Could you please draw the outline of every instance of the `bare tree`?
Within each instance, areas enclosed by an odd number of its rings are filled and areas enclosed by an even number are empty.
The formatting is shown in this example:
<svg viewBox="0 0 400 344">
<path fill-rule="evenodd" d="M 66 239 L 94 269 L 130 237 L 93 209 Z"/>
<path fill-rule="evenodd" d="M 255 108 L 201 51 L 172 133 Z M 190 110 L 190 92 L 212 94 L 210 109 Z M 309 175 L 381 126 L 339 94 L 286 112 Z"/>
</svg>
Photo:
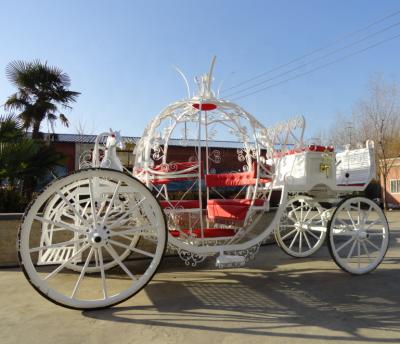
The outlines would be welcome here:
<svg viewBox="0 0 400 344">
<path fill-rule="evenodd" d="M 367 98 L 361 101 L 356 108 L 356 116 L 359 127 L 359 133 L 360 137 L 374 139 L 376 149 L 375 149 L 378 173 L 383 185 L 382 194 L 383 204 L 387 209 L 387 201 L 386 188 L 388 176 L 395 160 L 399 155 L 400 149 L 398 137 L 400 134 L 400 92 L 399 85 L 394 82 L 387 82 L 380 76 L 372 79 L 370 83 L 369 92 Z"/>
<path fill-rule="evenodd" d="M 395 160 L 400 154 L 400 89 L 398 83 L 394 82 L 389 82 L 381 76 L 376 76 L 370 79 L 368 92 L 365 98 L 358 102 L 354 108 L 352 116 L 345 121 L 341 120 L 337 121 L 336 127 L 332 129 L 331 138 L 336 144 L 342 145 L 346 141 L 353 146 L 358 142 L 364 142 L 368 139 L 374 140 L 375 144 L 376 164 L 377 176 L 382 182 L 384 186 L 382 189 L 382 198 L 386 210 L 387 207 L 386 187 L 388 176 Z"/>
</svg>

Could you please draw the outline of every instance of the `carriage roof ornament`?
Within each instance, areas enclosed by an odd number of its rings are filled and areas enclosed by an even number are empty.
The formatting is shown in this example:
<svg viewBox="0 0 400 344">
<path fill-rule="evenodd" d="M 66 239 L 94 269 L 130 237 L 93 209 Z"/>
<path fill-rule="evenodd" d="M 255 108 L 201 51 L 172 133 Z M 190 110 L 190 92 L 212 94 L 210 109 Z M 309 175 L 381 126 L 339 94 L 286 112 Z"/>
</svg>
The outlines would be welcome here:
<svg viewBox="0 0 400 344">
<path fill-rule="evenodd" d="M 213 56 L 208 73 L 196 78 L 195 79 L 198 86 L 198 95 L 193 97 L 196 99 L 200 98 L 205 99 L 215 99 L 215 97 L 214 93 L 211 88 L 213 71 L 215 66 L 216 56 Z"/>
<path fill-rule="evenodd" d="M 185 84 L 187 93 L 187 99 L 199 100 L 200 99 L 216 99 L 215 95 L 211 88 L 212 80 L 212 76 L 216 60 L 216 56 L 213 56 L 208 73 L 194 78 L 196 83 L 198 87 L 198 94 L 194 94 L 193 97 L 191 96 L 189 83 L 187 78 L 180 68 L 173 66 L 173 67 L 182 78 Z"/>
</svg>

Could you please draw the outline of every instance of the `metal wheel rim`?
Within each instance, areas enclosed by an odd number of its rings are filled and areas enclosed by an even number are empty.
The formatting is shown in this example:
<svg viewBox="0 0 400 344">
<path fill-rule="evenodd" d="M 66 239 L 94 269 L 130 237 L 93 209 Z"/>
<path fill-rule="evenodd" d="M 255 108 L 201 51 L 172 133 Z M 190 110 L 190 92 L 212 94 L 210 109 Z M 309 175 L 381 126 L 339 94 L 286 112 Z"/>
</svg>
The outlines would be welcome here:
<svg viewBox="0 0 400 344">
<path fill-rule="evenodd" d="M 285 253 L 297 258 L 302 258 L 307 257 L 318 251 L 323 244 L 326 236 L 326 221 L 323 215 L 324 211 L 322 207 L 310 197 L 306 196 L 296 196 L 289 201 L 285 206 L 285 211 L 280 222 L 278 227 L 275 232 L 275 235 L 279 245 Z M 313 209 L 317 210 L 317 214 L 310 214 Z M 300 203 L 300 206 L 295 206 L 296 201 Z M 286 223 L 287 218 L 293 223 Z M 284 241 L 289 240 L 289 245 Z M 297 216 L 296 211 L 300 211 Z M 290 214 L 291 212 L 294 216 Z"/>
<path fill-rule="evenodd" d="M 345 271 L 350 273 L 359 275 L 367 273 L 375 269 L 382 261 L 387 251 L 389 240 L 389 227 L 385 216 L 381 208 L 372 201 L 363 197 L 355 197 L 345 200 L 339 204 L 332 217 L 329 226 L 329 246 L 331 254 L 336 264 Z"/>
<path fill-rule="evenodd" d="M 55 303 L 69 308 L 82 309 L 104 308 L 121 302 L 137 293 L 151 280 L 159 265 L 166 246 L 167 232 L 164 215 L 157 201 L 148 189 L 136 179 L 116 171 L 97 169 L 91 169 L 76 173 L 56 181 L 47 187 L 38 197 L 26 212 L 19 232 L 18 251 L 20 262 L 27 279 L 40 294 Z M 75 282 L 73 290 L 68 295 L 50 286 L 47 282 L 53 280 L 53 276 L 46 280 L 42 279 L 34 264 L 30 251 L 36 249 L 29 246 L 29 238 L 31 231 L 31 225 L 40 208 L 49 197 L 65 185 L 78 179 L 89 179 L 95 177 L 118 180 L 131 188 L 143 196 L 143 205 L 146 209 L 146 216 L 151 226 L 152 234 L 157 240 L 155 250 L 143 274 L 137 278 L 127 265 L 119 261 L 119 265 L 125 273 L 123 282 L 129 286 L 118 292 L 106 291 L 112 281 L 109 274 L 107 280 L 107 271 L 103 268 L 97 281 L 103 289 L 103 297 L 87 297 L 83 299 L 78 298 L 75 289 L 80 287 L 85 279 L 89 280 L 85 273 L 77 274 L 73 277 Z M 98 252 L 107 251 L 112 255 L 112 249 L 104 245 Z M 94 240 L 92 245 L 86 247 L 83 251 L 92 250 L 94 246 Z M 51 275 L 64 264 L 61 264 L 47 275 Z M 65 268 L 64 266 L 55 276 Z M 87 257 L 85 263 L 89 262 Z M 124 269 L 130 272 L 131 276 Z M 114 258 L 119 256 L 114 254 Z"/>
</svg>

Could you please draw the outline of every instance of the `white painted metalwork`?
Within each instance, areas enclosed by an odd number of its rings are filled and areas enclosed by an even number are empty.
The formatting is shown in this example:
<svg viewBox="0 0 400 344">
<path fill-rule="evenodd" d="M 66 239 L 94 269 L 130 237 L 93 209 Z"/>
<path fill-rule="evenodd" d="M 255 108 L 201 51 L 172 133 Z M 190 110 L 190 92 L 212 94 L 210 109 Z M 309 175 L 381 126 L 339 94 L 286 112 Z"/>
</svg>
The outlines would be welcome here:
<svg viewBox="0 0 400 344">
<path fill-rule="evenodd" d="M 22 266 L 31 283 L 42 295 L 63 306 L 80 309 L 99 308 L 112 305 L 120 302 L 140 291 L 152 277 L 160 262 L 166 246 L 166 225 L 162 211 L 152 194 L 142 183 L 123 173 L 111 170 L 91 169 L 81 171 L 56 181 L 49 185 L 25 214 L 19 235 L 18 248 Z M 57 261 L 57 265 L 36 266 L 38 253 L 45 257 L 48 252 L 53 253 L 55 248 L 63 248 L 70 253 Z M 65 214 L 54 218 L 41 213 L 44 204 L 55 199 Z M 51 226 L 51 241 L 35 243 L 35 239 L 40 232 L 42 223 Z M 132 244 L 140 238 L 151 238 L 151 244 L 141 249 Z M 142 259 L 134 261 L 124 261 L 126 250 Z M 114 281 L 117 267 L 124 276 L 125 281 Z M 70 274 L 71 266 L 80 274 Z M 75 197 L 82 192 L 89 197 Z M 100 272 L 99 278 L 90 274 L 94 272 Z M 116 269 L 109 270 L 110 266 Z"/>
<path fill-rule="evenodd" d="M 384 257 L 388 247 L 389 239 L 389 227 L 384 214 L 375 202 L 363 197 L 352 197 L 339 204 L 332 217 L 328 231 L 329 238 L 328 243 L 332 256 L 338 266 L 349 273 L 360 275 L 372 271 L 380 264 Z"/>
<path fill-rule="evenodd" d="M 278 227 L 275 232 L 276 239 L 280 247 L 288 254 L 294 257 L 308 257 L 317 251 L 325 241 L 327 221 L 324 210 L 321 205 L 314 201 L 312 197 L 301 195 L 292 198 L 287 202 L 285 211 L 282 216 Z"/>
<path fill-rule="evenodd" d="M 191 98 L 186 76 L 178 69 L 187 86 L 188 98 L 169 105 L 147 125 L 135 149 L 135 165 L 131 176 L 122 173 L 123 167 L 115 151 L 121 140 L 119 132 L 101 133 L 96 140 L 94 150 L 86 153 L 81 165 L 82 170 L 50 184 L 25 213 L 18 239 L 19 258 L 30 282 L 42 295 L 63 306 L 82 309 L 106 307 L 120 302 L 140 291 L 153 276 L 168 245 L 188 265 L 195 266 L 211 256 L 215 258 L 217 267 L 237 267 L 254 258 L 260 246 L 273 232 L 282 250 L 295 257 L 307 257 L 321 248 L 328 230 L 330 252 L 340 268 L 354 274 L 368 273 L 379 265 L 387 249 L 389 231 L 383 211 L 367 198 L 358 197 L 343 201 L 336 207 L 342 195 L 364 190 L 375 173 L 373 143 L 368 141 L 365 148 L 335 153 L 333 147 L 309 146 L 304 144 L 305 119 L 299 116 L 268 129 L 236 103 L 216 97 L 211 87 L 215 58 L 208 73 L 197 79 L 198 93 Z M 237 171 L 220 171 L 225 152 L 210 143 L 217 138 L 234 142 Z M 187 158 L 183 162 L 168 147 L 178 140 L 186 150 Z M 116 268 L 126 277 L 114 285 Z M 184 191 L 176 192 L 172 187 L 178 183 L 184 183 Z M 324 202 L 330 202 L 331 206 L 323 209 Z"/>
</svg>

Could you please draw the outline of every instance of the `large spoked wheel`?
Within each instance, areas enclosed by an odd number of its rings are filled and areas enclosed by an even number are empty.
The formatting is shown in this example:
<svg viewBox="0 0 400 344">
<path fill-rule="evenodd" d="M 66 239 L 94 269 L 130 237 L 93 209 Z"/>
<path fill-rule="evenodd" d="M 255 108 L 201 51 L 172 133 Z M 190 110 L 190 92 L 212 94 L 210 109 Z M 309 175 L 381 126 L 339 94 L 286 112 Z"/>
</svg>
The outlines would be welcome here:
<svg viewBox="0 0 400 344">
<path fill-rule="evenodd" d="M 385 216 L 382 210 L 375 202 L 363 197 L 352 197 L 341 202 L 333 214 L 328 227 L 328 236 L 329 234 L 328 246 L 331 254 L 336 264 L 345 271 L 350 273 L 359 275 L 367 273 L 375 269 L 382 261 L 387 251 L 389 240 L 389 227 Z"/>
<path fill-rule="evenodd" d="M 27 279 L 40 294 L 56 304 L 75 309 L 89 309 L 109 307 L 125 300 L 139 292 L 151 279 L 157 270 L 166 247 L 167 239 L 167 228 L 163 212 L 156 199 L 146 187 L 136 179 L 117 171 L 101 169 L 90 169 L 75 173 L 54 182 L 45 189 L 27 209 L 20 228 L 18 240 L 18 253 L 21 266 Z M 46 212 L 48 204 L 53 202 L 51 211 Z M 125 261 L 127 249 L 132 255 Z M 142 244 L 139 248 L 136 244 L 139 237 Z M 61 209 L 57 216 L 54 215 L 55 209 Z M 51 226 L 43 227 L 43 223 Z"/>
<path fill-rule="evenodd" d="M 326 235 L 326 222 L 324 214 L 324 209 L 310 197 L 306 196 L 297 196 L 288 201 L 278 227 L 275 231 L 275 237 L 281 249 L 289 255 L 298 258 L 302 258 L 310 256 L 320 248 L 324 242 Z"/>
<path fill-rule="evenodd" d="M 90 218 L 92 214 L 91 202 L 87 202 L 90 198 L 90 189 L 84 186 L 88 181 L 83 179 L 66 186 L 52 197 L 51 201 L 47 203 L 44 213 L 44 218 L 51 220 L 42 223 L 42 228 L 40 246 L 50 245 L 54 227 L 54 222 L 59 222 L 61 218 L 67 218 L 78 225 L 82 225 L 80 219 L 75 214 L 69 204 L 62 201 L 61 195 L 67 194 L 74 199 L 74 203 L 84 210 L 85 217 Z M 57 247 L 44 253 L 39 251 L 39 263 L 48 265 L 54 263 L 63 262 L 63 257 L 61 253 L 57 254 L 57 251 L 64 251 L 65 247 Z M 114 212 L 118 209 L 119 213 L 127 212 L 136 204 L 135 199 L 126 196 L 123 200 L 119 199 L 114 200 L 113 208 Z M 125 260 L 132 252 L 131 248 L 137 246 L 140 239 L 140 235 L 133 235 L 129 237 L 130 241 L 127 249 L 118 252 L 120 261 Z M 94 193 L 93 200 L 96 209 L 104 209 L 108 204 L 108 194 Z M 83 266 L 73 261 L 65 265 L 69 269 L 80 272 Z M 114 258 L 104 264 L 104 269 L 107 270 L 119 264 Z M 102 180 L 103 186 L 107 185 L 111 189 L 116 188 L 117 184 L 111 180 Z M 99 272 L 101 268 L 97 265 L 93 266 L 87 266 L 86 273 Z M 112 216 L 108 216 L 105 225 L 110 225 L 113 220 Z M 95 259 L 98 259 L 97 252 L 94 252 Z"/>
</svg>

